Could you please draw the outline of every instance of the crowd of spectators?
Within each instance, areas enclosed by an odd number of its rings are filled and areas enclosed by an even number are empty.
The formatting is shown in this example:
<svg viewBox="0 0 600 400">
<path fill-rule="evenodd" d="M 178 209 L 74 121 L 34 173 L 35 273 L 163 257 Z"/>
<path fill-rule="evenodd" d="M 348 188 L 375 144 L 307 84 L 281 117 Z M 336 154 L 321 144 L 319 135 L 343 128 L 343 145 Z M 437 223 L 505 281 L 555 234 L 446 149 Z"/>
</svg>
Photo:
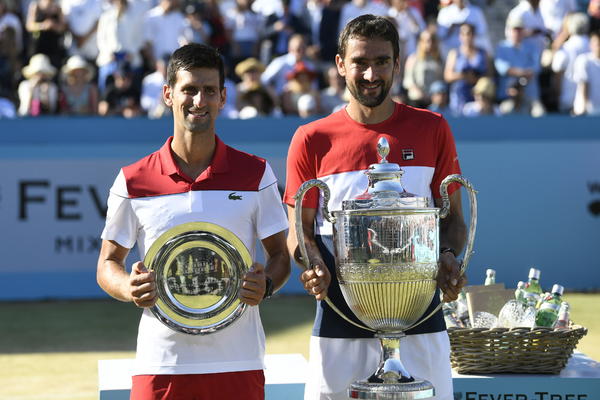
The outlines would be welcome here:
<svg viewBox="0 0 600 400">
<path fill-rule="evenodd" d="M 168 57 L 177 47 L 190 42 L 207 43 L 219 49 L 226 63 L 227 103 L 222 115 L 231 118 L 294 115 L 304 117 L 327 114 L 344 106 L 347 96 L 343 79 L 336 73 L 335 58 L 338 34 L 349 20 L 366 13 L 386 16 L 397 26 L 401 45 L 400 66 L 392 91 L 395 100 L 452 116 L 523 114 L 537 116 L 553 113 L 573 115 L 600 115 L 600 0 L 502 0 L 503 5 L 510 4 L 500 25 L 501 35 L 493 36 L 489 11 L 499 4 L 493 0 L 0 0 L 0 117 L 55 115 L 90 115 L 161 118 L 170 112 L 161 99 Z"/>
</svg>

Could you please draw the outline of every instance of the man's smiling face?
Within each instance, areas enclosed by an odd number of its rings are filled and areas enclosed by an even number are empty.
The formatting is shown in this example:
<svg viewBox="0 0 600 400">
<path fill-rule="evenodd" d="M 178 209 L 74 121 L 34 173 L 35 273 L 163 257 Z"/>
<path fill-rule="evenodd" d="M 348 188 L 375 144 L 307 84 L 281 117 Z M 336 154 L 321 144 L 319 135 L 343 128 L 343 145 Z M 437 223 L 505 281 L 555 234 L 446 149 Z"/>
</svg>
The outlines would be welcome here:
<svg viewBox="0 0 600 400">
<path fill-rule="evenodd" d="M 348 40 L 343 60 L 338 54 L 336 61 L 339 73 L 345 78 L 348 89 L 352 95 L 361 105 L 373 108 L 381 104 L 388 96 L 393 82 L 393 78 L 399 61 L 393 59 L 393 48 L 390 42 L 379 38 L 369 39 L 362 37 L 353 37 Z"/>
<path fill-rule="evenodd" d="M 175 123 L 175 129 L 197 133 L 209 131 L 214 132 L 215 121 L 221 108 L 224 106 L 226 97 L 225 89 L 220 89 L 219 73 L 217 69 L 205 68 L 195 68 L 190 70 L 179 70 L 174 87 L 165 86 L 164 97 L 165 102 L 172 110 Z"/>
</svg>

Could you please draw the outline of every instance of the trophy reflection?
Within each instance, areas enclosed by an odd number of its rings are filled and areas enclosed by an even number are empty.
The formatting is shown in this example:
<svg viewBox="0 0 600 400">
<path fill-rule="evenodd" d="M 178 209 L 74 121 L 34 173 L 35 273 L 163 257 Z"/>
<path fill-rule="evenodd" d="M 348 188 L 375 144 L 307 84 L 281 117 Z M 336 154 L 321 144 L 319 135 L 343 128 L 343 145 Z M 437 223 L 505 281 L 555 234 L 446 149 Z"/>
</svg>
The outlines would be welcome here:
<svg viewBox="0 0 600 400">
<path fill-rule="evenodd" d="M 365 399 L 426 399 L 434 396 L 435 390 L 431 382 L 410 375 L 400 359 L 400 340 L 407 330 L 417 326 L 438 311 L 439 307 L 429 314 L 424 315 L 436 292 L 436 281 L 439 257 L 439 219 L 448 216 L 450 205 L 447 189 L 450 182 L 458 182 L 466 188 L 470 196 L 471 215 L 463 268 L 464 273 L 472 252 L 477 216 L 475 191 L 470 183 L 461 175 L 450 175 L 443 180 L 440 189 L 443 201 L 442 209 L 432 207 L 428 198 L 415 196 L 405 191 L 401 183 L 402 170 L 397 164 L 389 163 L 386 159 L 390 149 L 386 139 L 381 137 L 377 145 L 381 161 L 370 166 L 367 172 L 369 182 L 367 190 L 356 199 L 343 201 L 341 210 L 330 213 L 327 209 L 330 193 L 326 183 L 315 179 L 305 182 L 299 189 L 295 198 L 296 232 L 302 259 L 307 260 L 302 223 L 302 199 L 309 188 L 318 187 L 323 195 L 322 216 L 332 223 L 336 273 L 344 299 L 355 315 L 364 325 L 356 324 L 338 310 L 328 298 L 324 300 L 348 322 L 374 332 L 382 345 L 381 363 L 368 380 L 353 383 L 348 392 L 350 398 Z"/>
</svg>

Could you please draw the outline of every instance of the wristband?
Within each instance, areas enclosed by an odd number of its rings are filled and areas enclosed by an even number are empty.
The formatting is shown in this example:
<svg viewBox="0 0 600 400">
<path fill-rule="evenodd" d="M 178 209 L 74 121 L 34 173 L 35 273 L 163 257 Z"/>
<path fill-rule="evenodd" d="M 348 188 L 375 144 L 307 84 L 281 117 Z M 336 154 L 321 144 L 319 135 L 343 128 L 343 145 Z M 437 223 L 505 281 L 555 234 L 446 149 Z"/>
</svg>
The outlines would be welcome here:
<svg viewBox="0 0 600 400">
<path fill-rule="evenodd" d="M 263 298 L 264 299 L 270 298 L 273 294 L 273 283 L 271 278 L 267 276 L 266 275 L 265 280 L 266 285 L 265 292 Z"/>
<path fill-rule="evenodd" d="M 457 254 L 456 252 L 453 248 L 447 247 L 442 247 L 440 250 L 440 255 L 445 253 L 448 252 L 452 253 L 456 258 Z"/>
</svg>

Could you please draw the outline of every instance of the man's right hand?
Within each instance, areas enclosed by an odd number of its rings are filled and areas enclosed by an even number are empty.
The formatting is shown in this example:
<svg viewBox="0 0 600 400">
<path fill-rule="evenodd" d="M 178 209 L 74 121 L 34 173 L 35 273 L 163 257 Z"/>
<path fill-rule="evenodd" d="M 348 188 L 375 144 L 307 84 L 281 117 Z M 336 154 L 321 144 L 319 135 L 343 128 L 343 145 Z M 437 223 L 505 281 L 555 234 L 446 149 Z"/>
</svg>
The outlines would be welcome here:
<svg viewBox="0 0 600 400">
<path fill-rule="evenodd" d="M 154 306 L 157 300 L 156 280 L 154 271 L 149 271 L 140 260 L 133 264 L 129 282 L 129 291 L 133 302 L 140 308 L 145 308 Z"/>
<path fill-rule="evenodd" d="M 325 299 L 331 280 L 331 274 L 323 262 L 314 264 L 312 268 L 304 271 L 300 276 L 300 281 L 302 282 L 305 289 L 309 294 L 315 296 L 316 300 L 321 300 Z"/>
</svg>

